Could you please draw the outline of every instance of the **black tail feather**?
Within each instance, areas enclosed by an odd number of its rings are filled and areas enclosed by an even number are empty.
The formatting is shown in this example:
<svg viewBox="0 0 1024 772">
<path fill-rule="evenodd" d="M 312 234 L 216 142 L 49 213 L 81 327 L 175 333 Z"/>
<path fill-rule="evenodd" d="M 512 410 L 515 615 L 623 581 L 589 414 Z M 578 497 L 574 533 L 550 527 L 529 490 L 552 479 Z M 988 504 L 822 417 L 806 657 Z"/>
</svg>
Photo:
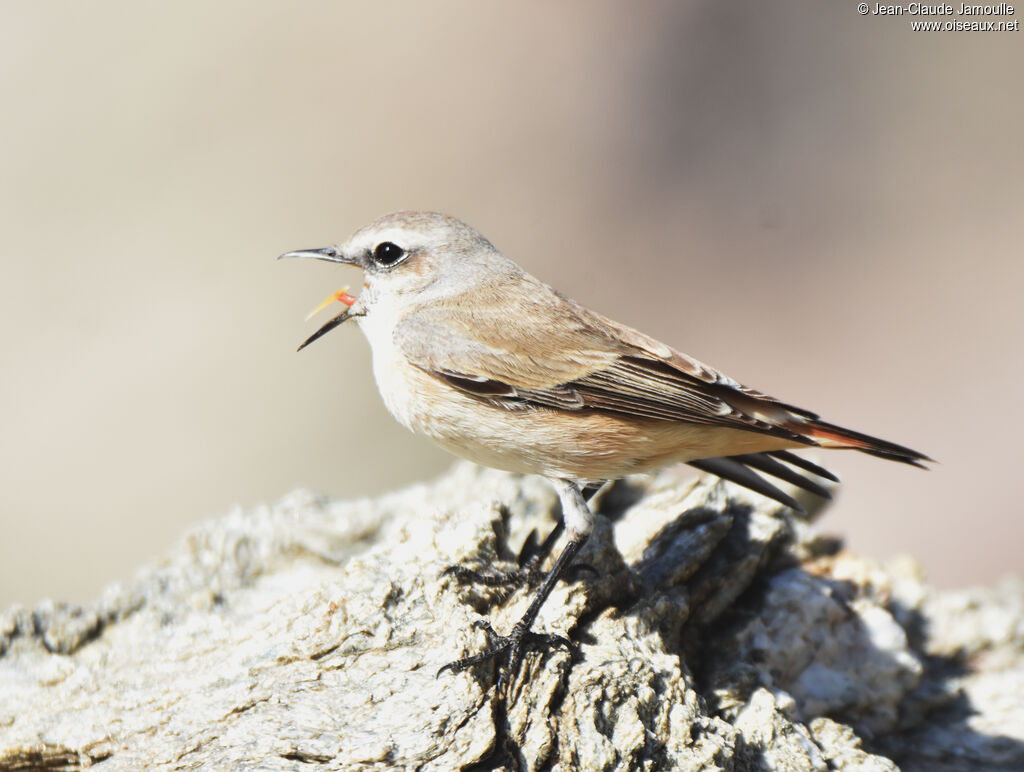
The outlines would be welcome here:
<svg viewBox="0 0 1024 772">
<path fill-rule="evenodd" d="M 710 473 L 772 499 L 801 513 L 806 512 L 798 501 L 769 482 L 739 461 L 733 458 L 723 457 L 717 458 L 703 459 L 687 462 L 692 466 L 702 471 Z"/>
<path fill-rule="evenodd" d="M 801 513 L 806 512 L 798 501 L 755 472 L 757 470 L 824 498 L 831 498 L 831 492 L 817 481 L 801 474 L 791 467 L 796 467 L 811 474 L 838 483 L 838 478 L 826 469 L 787 451 L 778 451 L 769 453 L 750 454 L 690 461 L 689 465 L 735 483 L 774 500 Z"/>
<path fill-rule="evenodd" d="M 811 438 L 818 441 L 825 440 L 831 443 L 836 443 L 840 446 L 858 450 L 873 456 L 904 463 L 921 468 L 926 468 L 922 462 L 933 462 L 931 458 L 910 448 L 869 435 L 844 428 L 837 425 L 821 421 L 814 421 L 805 425 L 808 429 L 805 433 Z"/>
<path fill-rule="evenodd" d="M 832 499 L 831 491 L 818 483 L 804 476 L 798 471 L 788 466 L 766 454 L 748 454 L 731 457 L 735 460 L 746 466 L 760 471 L 827 499 Z"/>
<path fill-rule="evenodd" d="M 789 451 L 775 451 L 767 454 L 775 457 L 791 465 L 833 482 L 840 482 L 839 478 L 825 468 L 818 465 L 808 460 Z"/>
</svg>

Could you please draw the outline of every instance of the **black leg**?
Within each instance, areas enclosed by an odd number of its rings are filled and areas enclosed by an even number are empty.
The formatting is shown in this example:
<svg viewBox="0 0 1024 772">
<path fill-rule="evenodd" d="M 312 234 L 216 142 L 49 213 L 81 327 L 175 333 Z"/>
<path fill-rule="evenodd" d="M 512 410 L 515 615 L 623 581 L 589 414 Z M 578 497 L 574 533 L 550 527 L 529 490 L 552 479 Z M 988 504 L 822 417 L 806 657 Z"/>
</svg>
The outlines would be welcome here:
<svg viewBox="0 0 1024 772">
<path fill-rule="evenodd" d="M 507 636 L 496 635 L 488 622 L 481 620 L 474 625 L 488 632 L 493 642 L 486 651 L 447 664 L 438 671 L 438 675 L 447 670 L 458 672 L 476 664 L 507 654 L 507 658 L 501 670 L 497 684 L 498 697 L 504 700 L 529 644 L 560 645 L 575 653 L 576 646 L 566 638 L 557 635 L 533 633 L 530 629 L 541 609 L 557 582 L 585 542 L 586 536 L 568 542 L 544 580 L 529 607 Z"/>
<path fill-rule="evenodd" d="M 534 574 L 538 574 L 540 566 L 551 553 L 558 539 L 564 531 L 564 524 L 560 519 L 555 525 L 541 544 L 536 545 L 535 539 L 529 538 L 524 544 L 518 557 L 520 568 Z M 537 532 L 531 531 L 531 537 Z"/>
<path fill-rule="evenodd" d="M 530 630 L 540 611 L 559 579 L 564 574 L 587 539 L 592 529 L 593 517 L 577 484 L 563 480 L 551 480 L 559 493 L 563 510 L 563 522 L 569 533 L 569 540 L 545 578 L 527 610 L 507 636 L 496 635 L 487 621 L 478 622 L 475 626 L 488 632 L 492 642 L 486 651 L 447 664 L 438 671 L 438 675 L 447 670 L 458 672 L 478 663 L 504 656 L 505 660 L 501 668 L 497 684 L 497 693 L 501 701 L 505 699 L 529 645 L 563 646 L 575 654 L 578 648 L 566 638 L 557 635 L 534 633 Z M 551 537 L 544 542 L 554 543 Z"/>
</svg>

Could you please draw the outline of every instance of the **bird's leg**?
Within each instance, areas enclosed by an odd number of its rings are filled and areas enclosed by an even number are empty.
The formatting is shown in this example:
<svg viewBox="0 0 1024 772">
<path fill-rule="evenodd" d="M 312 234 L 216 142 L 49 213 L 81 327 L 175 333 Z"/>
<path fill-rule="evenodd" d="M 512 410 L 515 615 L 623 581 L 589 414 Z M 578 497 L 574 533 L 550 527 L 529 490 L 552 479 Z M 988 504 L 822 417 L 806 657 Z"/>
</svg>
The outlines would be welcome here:
<svg viewBox="0 0 1024 772">
<path fill-rule="evenodd" d="M 551 634 L 534 633 L 530 629 L 544 604 L 559 579 L 569 566 L 593 529 L 593 517 L 577 485 L 567 480 L 552 480 L 562 502 L 564 524 L 568 532 L 569 540 L 545 578 L 527 610 L 507 636 L 496 635 L 487 622 L 478 623 L 477 627 L 486 630 L 491 636 L 492 643 L 486 651 L 449 663 L 439 670 L 438 675 L 446 670 L 458 672 L 476 664 L 502 656 L 506 658 L 497 682 L 497 691 L 499 698 L 504 699 L 524 657 L 526 646 L 540 644 L 550 646 L 560 645 L 568 649 L 575 655 L 578 647 L 565 637 Z"/>
<path fill-rule="evenodd" d="M 558 539 L 564 531 L 564 521 L 559 520 L 540 544 L 536 544 L 536 530 L 531 531 L 524 543 L 517 558 L 519 566 L 519 571 L 526 573 L 530 579 L 539 579 L 543 576 L 540 567 L 551 553 Z"/>
<path fill-rule="evenodd" d="M 558 539 L 564 531 L 564 521 L 559 521 L 540 544 L 536 544 L 536 530 L 532 531 L 524 542 L 517 559 L 518 567 L 508 571 L 483 571 L 459 565 L 450 566 L 445 570 L 446 574 L 452 575 L 462 582 L 480 584 L 491 587 L 503 587 L 512 589 L 525 585 L 534 585 L 544 577 L 541 567 L 550 555 Z M 601 483 L 592 483 L 581 489 L 581 494 L 589 504 L 599 493 L 611 485 L 612 481 Z M 577 565 L 574 569 L 594 571 L 590 566 Z"/>
</svg>

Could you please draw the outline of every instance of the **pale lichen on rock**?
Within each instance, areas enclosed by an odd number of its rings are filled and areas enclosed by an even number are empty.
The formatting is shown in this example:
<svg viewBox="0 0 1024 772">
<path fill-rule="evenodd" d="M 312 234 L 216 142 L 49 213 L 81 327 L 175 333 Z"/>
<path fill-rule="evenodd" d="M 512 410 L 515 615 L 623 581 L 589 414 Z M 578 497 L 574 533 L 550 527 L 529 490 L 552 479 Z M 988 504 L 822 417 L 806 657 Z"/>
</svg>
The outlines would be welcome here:
<svg viewBox="0 0 1024 772">
<path fill-rule="evenodd" d="M 538 630 L 572 636 L 581 650 L 577 661 L 563 649 L 530 655 L 513 686 L 507 714 L 495 709 L 492 667 L 435 675 L 444 663 L 486 647 L 486 635 L 472 624 L 484 616 L 503 632 L 519 618 L 531 594 L 462 583 L 446 570 L 453 564 L 509 569 L 529 532 L 546 533 L 557 515 L 557 499 L 545 482 L 461 465 L 438 481 L 372 500 L 342 502 L 299 491 L 270 506 L 235 512 L 197 527 L 164 559 L 84 608 L 50 603 L 0 613 L 0 769 L 71 768 L 102 761 L 109 769 L 204 768 L 450 769 L 504 766 L 531 769 L 893 770 L 1024 769 L 1024 587 L 1012 580 L 992 590 L 932 592 L 907 560 L 883 566 L 848 554 L 778 504 L 715 481 L 689 482 L 673 472 L 622 481 L 601 497 L 599 525 L 578 560 L 586 566 L 558 585 L 538 619 Z"/>
</svg>

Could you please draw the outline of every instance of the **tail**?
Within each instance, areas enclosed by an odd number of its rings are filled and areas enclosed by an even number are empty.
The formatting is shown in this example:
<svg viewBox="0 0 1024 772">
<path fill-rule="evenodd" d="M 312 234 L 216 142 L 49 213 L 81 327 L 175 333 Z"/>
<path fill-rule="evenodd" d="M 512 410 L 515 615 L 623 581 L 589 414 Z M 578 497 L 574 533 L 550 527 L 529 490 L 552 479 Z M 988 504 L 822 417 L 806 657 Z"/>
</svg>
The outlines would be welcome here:
<svg viewBox="0 0 1024 772">
<path fill-rule="evenodd" d="M 825 469 L 787 451 L 775 451 L 762 453 L 703 459 L 688 462 L 691 466 L 731 481 L 781 503 L 799 512 L 804 512 L 803 508 L 797 500 L 757 474 L 755 469 L 822 497 L 831 498 L 830 490 L 790 467 L 796 467 L 815 476 L 838 483 L 838 478 Z M 785 430 L 793 433 L 793 438 L 814 445 L 826 448 L 853 449 L 872 455 L 926 469 L 925 462 L 934 462 L 931 458 L 904 446 L 814 419 L 793 421 L 781 425 Z"/>
<path fill-rule="evenodd" d="M 919 452 L 903 446 L 865 434 L 847 429 L 817 419 L 785 427 L 806 437 L 822 447 L 830 448 L 853 449 L 878 457 L 899 462 L 926 469 L 924 462 L 933 462 L 931 458 Z"/>
<path fill-rule="evenodd" d="M 724 457 L 701 459 L 687 462 L 692 466 L 759 493 L 799 512 L 804 511 L 798 501 L 759 475 L 756 470 L 822 497 L 831 498 L 829 489 L 800 472 L 809 472 L 814 476 L 837 482 L 838 478 L 825 469 L 785 450 Z M 819 420 L 813 413 L 786 407 L 790 419 L 773 424 L 778 429 L 788 433 L 790 439 L 812 446 L 841 449 L 853 449 L 875 456 L 926 469 L 925 462 L 934 462 L 931 458 L 910 448 Z"/>
</svg>

